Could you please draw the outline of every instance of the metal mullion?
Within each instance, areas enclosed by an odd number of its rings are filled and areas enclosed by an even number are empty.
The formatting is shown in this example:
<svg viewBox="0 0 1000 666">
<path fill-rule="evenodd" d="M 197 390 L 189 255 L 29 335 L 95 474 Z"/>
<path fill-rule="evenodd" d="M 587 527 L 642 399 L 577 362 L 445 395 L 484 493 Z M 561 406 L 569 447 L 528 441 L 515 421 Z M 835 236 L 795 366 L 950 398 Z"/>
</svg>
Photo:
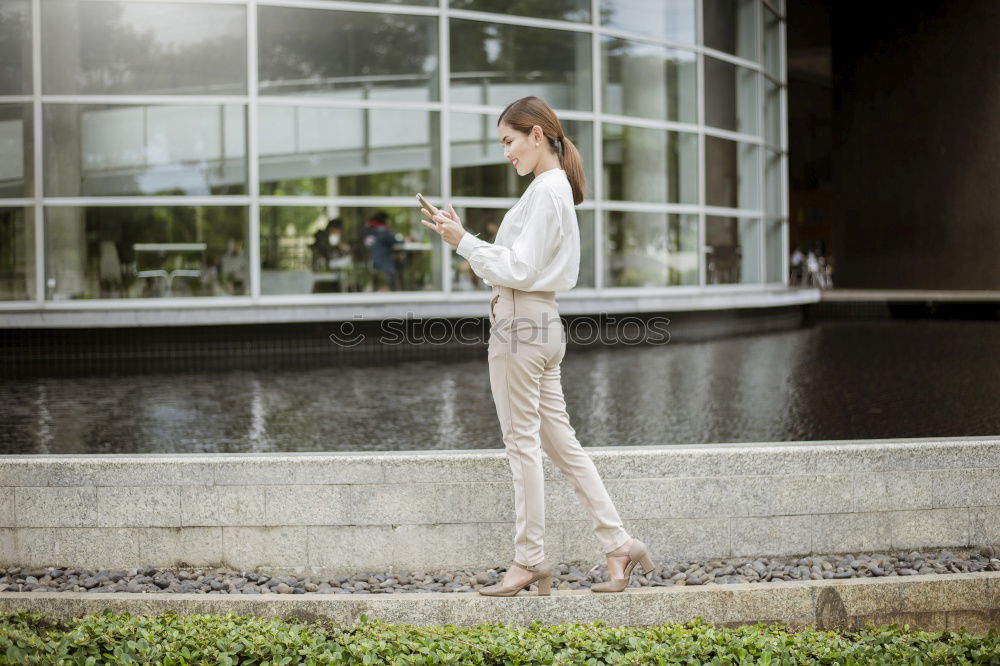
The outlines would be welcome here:
<svg viewBox="0 0 1000 666">
<path fill-rule="evenodd" d="M 24 198 L 18 198 L 0 199 L 0 208 L 29 207 L 35 205 L 36 199 L 32 197 L 28 197 Z M 32 172 L 34 178 L 34 166 Z M 32 155 L 32 156 L 34 160 L 34 155 Z"/>
<path fill-rule="evenodd" d="M 247 69 L 247 85 L 248 101 L 246 107 L 246 142 L 245 153 L 247 157 L 247 186 L 250 199 L 248 214 L 248 238 L 250 282 L 250 298 L 253 303 L 259 303 L 261 295 L 260 240 L 260 197 L 259 174 L 259 118 L 257 101 L 258 91 L 258 75 L 257 48 L 258 36 L 257 21 L 258 17 L 257 0 L 247 0 L 246 15 Z"/>
<path fill-rule="evenodd" d="M 0 104 L 32 103 L 34 100 L 34 96 L 30 94 L 25 95 L 0 95 Z"/>
<path fill-rule="evenodd" d="M 697 34 L 695 44 L 663 39 L 610 27 L 601 26 L 598 29 L 601 35 L 605 35 L 633 41 L 637 41 L 683 50 L 701 52 L 703 48 L 697 41 Z"/>
<path fill-rule="evenodd" d="M 471 10 L 453 9 L 445 8 L 452 18 L 475 21 L 517 26 L 564 30 L 579 32 L 590 32 L 593 26 L 589 23 L 582 23 L 552 19 L 547 19 L 519 16 L 508 14 L 495 14 Z"/>
<path fill-rule="evenodd" d="M 44 176 L 43 159 L 42 105 L 41 100 L 42 89 L 41 46 L 41 19 L 40 0 L 32 0 L 31 6 L 32 16 L 32 89 L 33 147 L 33 210 L 35 269 L 35 303 L 37 307 L 44 308 L 46 300 L 45 264 L 46 258 L 44 236 L 44 199 L 43 180 Z"/>
<path fill-rule="evenodd" d="M 759 146 L 764 145 L 764 141 L 763 137 L 759 136 L 750 135 L 709 126 L 703 127 L 703 133 L 707 135 L 728 140 L 742 143 L 758 145 Z"/>
<path fill-rule="evenodd" d="M 592 80 L 594 119 L 592 123 L 592 131 L 594 151 L 594 175 L 593 179 L 594 203 L 593 223 L 594 243 L 594 287 L 599 295 L 604 286 L 604 257 L 605 249 L 604 234 L 603 147 L 603 124 L 600 119 L 603 108 L 603 63 L 602 59 L 603 39 L 599 32 L 600 0 L 591 0 Z"/>
<path fill-rule="evenodd" d="M 248 99 L 248 95 L 99 95 L 80 94 L 81 95 L 48 94 L 40 96 L 42 104 L 105 105 L 180 105 L 203 106 L 246 103 Z"/>
<path fill-rule="evenodd" d="M 255 96 L 258 106 L 290 106 L 340 108 L 351 109 L 381 109 L 427 111 L 442 111 L 442 102 L 411 102 L 359 99 L 354 100 L 276 95 L 268 95 L 264 96 Z"/>
<path fill-rule="evenodd" d="M 602 202 L 601 206 L 604 210 L 620 212 L 659 213 L 692 214 L 696 214 L 700 211 L 701 207 L 696 204 L 657 203 L 647 202 L 625 201 L 615 201 L 607 200 Z"/>
<path fill-rule="evenodd" d="M 699 132 L 699 125 L 674 121 L 660 120 L 630 116 L 625 116 L 613 114 L 601 114 L 602 121 L 607 123 L 653 129 L 694 133 Z"/>
<path fill-rule="evenodd" d="M 261 205 L 270 206 L 309 207 L 332 206 L 355 207 L 376 207 L 380 206 L 397 207 L 409 207 L 416 206 L 415 199 L 410 197 L 373 196 L 305 196 L 258 195 L 257 200 Z"/>
<path fill-rule="evenodd" d="M 413 5 L 374 3 L 355 3 L 336 0 L 257 0 L 257 6 L 264 6 L 343 11 L 384 14 L 420 16 L 432 16 L 437 15 L 438 9 L 434 7 L 424 7 Z"/>
<path fill-rule="evenodd" d="M 45 197 L 40 199 L 45 206 L 105 207 L 140 206 L 244 206 L 250 203 L 250 197 L 246 195 L 204 195 L 198 196 L 173 195 L 169 196 L 99 196 L 77 197 Z"/>
<path fill-rule="evenodd" d="M 790 236 L 789 227 L 790 206 L 789 199 L 789 175 L 788 140 L 787 85 L 779 85 L 779 139 L 781 144 L 779 156 L 780 162 L 780 172 L 782 231 L 782 256 L 781 267 L 783 284 L 787 286 L 789 270 L 789 240 Z M 782 78 L 787 82 L 786 22 L 783 16 L 779 23 L 779 45 L 780 73 Z"/>
<path fill-rule="evenodd" d="M 726 62 L 733 65 L 739 66 L 752 71 L 762 71 L 763 67 L 760 63 L 754 62 L 727 52 L 718 50 L 711 47 L 703 46 L 701 49 L 703 53 L 718 60 Z"/>
<path fill-rule="evenodd" d="M 716 206 L 704 206 L 707 215 L 715 216 L 749 218 L 755 217 L 759 218 L 763 218 L 765 214 L 764 210 L 753 209 L 731 208 Z"/>
<path fill-rule="evenodd" d="M 497 115 L 503 111 L 505 107 L 501 106 L 482 105 L 472 104 L 456 104 L 449 105 L 449 109 L 454 112 L 468 113 L 473 114 Z M 576 120 L 593 122 L 596 114 L 592 111 L 581 111 L 555 108 L 553 109 L 561 120 Z"/>
<path fill-rule="evenodd" d="M 757 236 L 758 252 L 759 284 L 767 283 L 766 230 L 766 185 L 767 151 L 761 147 L 756 150 L 757 157 L 758 201 L 762 214 L 759 218 Z M 761 140 L 762 147 L 765 138 L 765 112 L 766 102 L 765 84 L 762 77 L 756 76 L 756 82 L 758 97 L 758 115 L 757 132 Z M 754 2 L 754 9 L 755 19 L 758 25 L 762 26 L 762 6 L 760 2 Z M 758 58 L 763 66 L 762 58 L 763 28 L 760 28 L 761 38 L 759 42 Z"/>
<path fill-rule="evenodd" d="M 449 107 L 450 97 L 450 29 L 449 0 L 439 0 L 438 8 L 439 94 L 441 109 L 438 119 L 440 129 L 438 139 L 439 143 L 441 196 L 444 202 L 451 202 L 450 117 L 452 112 Z M 447 299 L 452 293 L 452 265 L 454 248 L 440 237 L 433 242 L 441 243 L 442 281 L 440 288 Z"/>
<path fill-rule="evenodd" d="M 704 52 L 700 47 L 696 54 L 697 123 L 698 159 L 697 169 L 698 183 L 698 270 L 699 274 L 698 287 L 705 287 L 707 278 L 705 249 L 706 229 L 706 187 L 707 169 L 705 143 L 705 105 L 707 96 L 705 90 Z M 703 40 L 703 13 L 702 0 L 698 0 L 695 4 L 696 12 L 696 41 L 701 48 Z"/>
</svg>

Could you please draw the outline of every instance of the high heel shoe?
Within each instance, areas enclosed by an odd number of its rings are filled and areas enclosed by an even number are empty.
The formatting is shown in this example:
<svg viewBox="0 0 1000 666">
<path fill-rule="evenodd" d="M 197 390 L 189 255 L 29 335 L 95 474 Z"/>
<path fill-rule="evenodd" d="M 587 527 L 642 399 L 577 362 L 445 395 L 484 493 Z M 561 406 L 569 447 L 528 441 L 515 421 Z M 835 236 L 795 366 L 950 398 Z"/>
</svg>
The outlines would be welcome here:
<svg viewBox="0 0 1000 666">
<path fill-rule="evenodd" d="M 529 566 L 514 561 L 514 565 L 532 574 L 531 579 L 520 585 L 504 586 L 502 582 L 481 588 L 477 591 L 482 595 L 491 596 L 514 596 L 537 581 L 537 595 L 542 596 L 549 596 L 551 592 L 552 573 L 553 567 L 544 559 L 540 564 Z"/>
<path fill-rule="evenodd" d="M 629 549 L 622 553 L 620 548 L 605 555 L 612 556 L 628 555 L 629 560 L 624 569 L 624 577 L 612 579 L 608 581 L 592 584 L 590 590 L 596 592 L 620 592 L 628 586 L 632 569 L 638 563 L 642 565 L 642 573 L 646 574 L 654 570 L 654 565 L 646 545 L 638 539 L 633 538 Z"/>
</svg>

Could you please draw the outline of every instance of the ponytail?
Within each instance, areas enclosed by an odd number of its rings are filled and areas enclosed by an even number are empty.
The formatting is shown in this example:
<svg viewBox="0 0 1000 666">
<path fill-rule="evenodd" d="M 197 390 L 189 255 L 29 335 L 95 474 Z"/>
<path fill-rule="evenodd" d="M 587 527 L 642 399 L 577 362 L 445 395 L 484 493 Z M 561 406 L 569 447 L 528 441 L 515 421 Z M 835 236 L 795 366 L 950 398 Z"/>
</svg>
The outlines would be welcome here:
<svg viewBox="0 0 1000 666">
<path fill-rule="evenodd" d="M 561 166 L 565 171 L 573 193 L 574 204 L 578 205 L 584 200 L 585 177 L 582 159 L 578 150 L 568 137 L 563 136 L 558 142 L 560 148 L 558 152 Z"/>
<path fill-rule="evenodd" d="M 578 205 L 583 201 L 586 184 L 583 162 L 578 150 L 571 140 L 563 134 L 562 126 L 555 113 L 545 101 L 535 96 L 530 96 L 519 99 L 507 106 L 498 119 L 497 125 L 505 121 L 512 127 L 524 133 L 530 133 L 535 124 L 540 126 L 544 135 L 557 154 L 561 167 L 565 172 L 572 189 L 574 204 Z"/>
</svg>

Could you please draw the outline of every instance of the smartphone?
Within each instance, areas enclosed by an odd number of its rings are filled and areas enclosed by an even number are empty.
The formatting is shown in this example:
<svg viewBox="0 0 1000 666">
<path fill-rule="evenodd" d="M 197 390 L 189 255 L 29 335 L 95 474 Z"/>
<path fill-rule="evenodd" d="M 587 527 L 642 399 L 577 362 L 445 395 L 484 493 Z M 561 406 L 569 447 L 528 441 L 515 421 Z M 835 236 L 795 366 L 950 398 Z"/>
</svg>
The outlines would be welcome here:
<svg viewBox="0 0 1000 666">
<path fill-rule="evenodd" d="M 433 215 L 436 212 L 437 208 L 431 205 L 424 197 L 421 193 L 417 193 L 416 197 L 425 209 Z"/>
</svg>

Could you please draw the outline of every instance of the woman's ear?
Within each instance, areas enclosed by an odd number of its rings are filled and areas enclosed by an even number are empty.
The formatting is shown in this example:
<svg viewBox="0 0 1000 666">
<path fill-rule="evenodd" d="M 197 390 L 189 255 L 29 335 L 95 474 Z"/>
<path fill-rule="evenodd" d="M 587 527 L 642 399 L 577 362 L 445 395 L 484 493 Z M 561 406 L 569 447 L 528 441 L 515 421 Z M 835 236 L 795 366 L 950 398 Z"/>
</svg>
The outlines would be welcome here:
<svg viewBox="0 0 1000 666">
<path fill-rule="evenodd" d="M 540 143 L 544 138 L 544 133 L 539 125 L 533 125 L 531 132 L 531 140 L 536 143 Z"/>
</svg>

